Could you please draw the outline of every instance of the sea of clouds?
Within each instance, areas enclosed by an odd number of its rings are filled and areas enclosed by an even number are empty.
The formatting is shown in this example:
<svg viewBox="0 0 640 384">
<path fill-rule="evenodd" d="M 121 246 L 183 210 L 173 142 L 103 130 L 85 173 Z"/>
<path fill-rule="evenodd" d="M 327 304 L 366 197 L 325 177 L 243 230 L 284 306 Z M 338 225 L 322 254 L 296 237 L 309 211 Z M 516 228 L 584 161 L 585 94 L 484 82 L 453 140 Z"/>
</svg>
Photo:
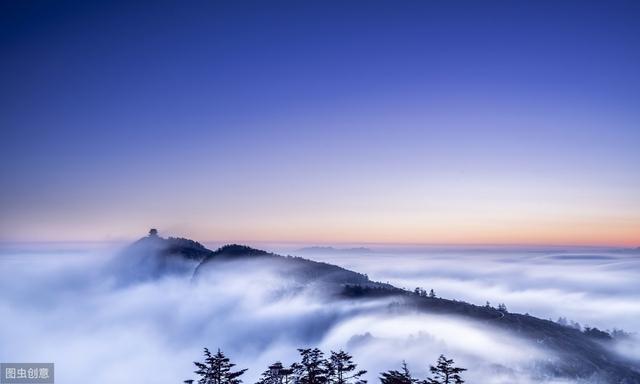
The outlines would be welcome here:
<svg viewBox="0 0 640 384">
<path fill-rule="evenodd" d="M 620 250 L 589 248 L 492 248 L 431 247 L 427 248 L 374 249 L 369 252 L 350 253 L 337 250 L 330 252 L 314 252 L 312 258 L 367 273 L 372 280 L 387 282 L 408 289 L 419 287 L 434 289 L 440 297 L 462 300 L 482 306 L 487 300 L 494 305 L 505 303 L 510 311 L 556 320 L 561 316 L 584 325 L 604 329 L 617 328 L 636 333 L 640 331 L 640 250 Z"/>
<path fill-rule="evenodd" d="M 415 374 L 422 377 L 441 352 L 467 368 L 467 381 L 488 383 L 541 382 L 530 375 L 539 360 L 552 360 L 556 357 L 534 345 L 484 323 L 427 314 L 388 312 L 389 299 L 361 302 L 331 300 L 315 289 L 294 290 L 289 282 L 260 262 L 222 263 L 204 279 L 195 281 L 182 275 L 122 284 L 112 272 L 114 249 L 77 247 L 12 245 L 0 250 L 0 362 L 55 362 L 58 383 L 179 383 L 194 376 L 192 361 L 201 357 L 202 347 L 221 348 L 242 368 L 249 368 L 244 381 L 252 384 L 266 367 L 277 359 L 288 365 L 296 360 L 296 347 L 317 346 L 325 350 L 347 349 L 363 369 L 369 370 L 368 379 L 375 384 L 380 371 L 397 368 L 404 359 Z M 495 250 L 386 250 L 367 253 L 330 252 L 311 256 L 369 274 L 370 278 L 412 289 L 416 286 L 434 289 L 439 296 L 460 299 L 479 304 L 505 302 L 511 311 L 526 312 L 542 317 L 563 317 L 601 328 L 620 328 L 637 332 L 640 309 L 640 261 L 637 254 Z M 621 346 L 626 354 L 640 356 L 636 343 Z"/>
</svg>

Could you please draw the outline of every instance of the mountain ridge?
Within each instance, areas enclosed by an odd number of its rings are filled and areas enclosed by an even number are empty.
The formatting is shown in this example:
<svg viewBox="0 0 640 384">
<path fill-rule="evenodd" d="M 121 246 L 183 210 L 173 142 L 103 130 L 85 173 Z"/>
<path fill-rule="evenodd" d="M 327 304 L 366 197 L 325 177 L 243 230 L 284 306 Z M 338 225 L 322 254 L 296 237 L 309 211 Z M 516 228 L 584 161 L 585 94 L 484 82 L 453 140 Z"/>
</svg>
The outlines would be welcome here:
<svg viewBox="0 0 640 384">
<path fill-rule="evenodd" d="M 295 280 L 301 287 L 310 284 L 319 285 L 342 300 L 364 300 L 385 297 L 395 298 L 395 310 L 411 312 L 415 311 L 434 314 L 453 315 L 494 325 L 554 351 L 562 358 L 552 365 L 559 377 L 583 378 L 596 377 L 604 383 L 640 384 L 640 364 L 613 352 L 609 341 L 594 336 L 599 332 L 584 333 L 578 330 L 526 314 L 511 313 L 488 306 L 480 306 L 465 302 L 418 294 L 398 288 L 390 284 L 371 281 L 366 275 L 331 264 L 310 260 L 296 256 L 285 256 L 237 244 L 229 244 L 212 251 L 195 241 L 181 238 L 161 238 L 154 233 L 131 244 L 128 251 L 145 246 L 150 253 L 141 257 L 153 263 L 157 277 L 158 265 L 168 269 L 185 261 L 190 267 L 192 279 L 199 279 L 207 274 L 208 270 L 232 261 L 265 262 L 284 277 Z M 169 269 L 162 273 L 171 273 Z"/>
</svg>

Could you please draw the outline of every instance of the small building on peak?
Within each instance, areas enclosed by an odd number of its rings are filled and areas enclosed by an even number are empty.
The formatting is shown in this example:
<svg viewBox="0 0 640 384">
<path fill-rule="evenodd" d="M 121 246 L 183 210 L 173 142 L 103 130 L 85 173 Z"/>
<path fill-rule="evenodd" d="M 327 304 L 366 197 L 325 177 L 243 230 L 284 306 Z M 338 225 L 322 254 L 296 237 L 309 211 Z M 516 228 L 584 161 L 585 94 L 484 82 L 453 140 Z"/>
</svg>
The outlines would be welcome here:
<svg viewBox="0 0 640 384">
<path fill-rule="evenodd" d="M 158 237 L 158 230 L 154 228 L 151 228 L 149 231 L 149 237 Z"/>
</svg>

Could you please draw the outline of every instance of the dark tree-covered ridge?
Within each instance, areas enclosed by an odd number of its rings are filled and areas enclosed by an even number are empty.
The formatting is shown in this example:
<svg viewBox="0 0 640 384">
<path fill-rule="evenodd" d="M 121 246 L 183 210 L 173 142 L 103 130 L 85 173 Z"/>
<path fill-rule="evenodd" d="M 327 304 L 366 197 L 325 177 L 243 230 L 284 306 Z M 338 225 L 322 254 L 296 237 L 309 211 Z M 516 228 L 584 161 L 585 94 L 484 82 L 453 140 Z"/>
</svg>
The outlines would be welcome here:
<svg viewBox="0 0 640 384">
<path fill-rule="evenodd" d="M 496 309 L 489 304 L 480 306 L 456 300 L 447 299 L 433 295 L 416 294 L 390 285 L 369 280 L 367 276 L 338 266 L 290 256 L 284 256 L 239 245 L 229 245 L 212 252 L 200 244 L 186 239 L 164 239 L 158 236 L 146 236 L 130 247 L 128 256 L 141 256 L 138 263 L 129 263 L 119 270 L 124 275 L 133 274 L 132 278 L 153 278 L 166 274 L 168 269 L 182 271 L 197 279 L 210 269 L 216 270 L 217 261 L 268 262 L 259 266 L 266 266 L 287 279 L 293 279 L 295 288 L 321 284 L 323 292 L 333 294 L 332 299 L 363 300 L 384 298 L 391 301 L 387 308 L 395 313 L 412 313 L 417 312 L 456 316 L 489 324 L 504 331 L 515 332 L 520 337 L 531 343 L 543 343 L 546 350 L 563 358 L 546 363 L 557 378 L 591 378 L 597 376 L 599 380 L 609 383 L 640 383 L 640 365 L 614 352 L 610 346 L 615 340 L 610 333 L 593 329 L 583 331 L 575 327 L 569 327 L 529 315 L 509 312 L 503 302 Z M 237 276 L 240 280 L 244 276 L 240 268 Z M 239 268 L 245 267 L 239 262 Z"/>
</svg>

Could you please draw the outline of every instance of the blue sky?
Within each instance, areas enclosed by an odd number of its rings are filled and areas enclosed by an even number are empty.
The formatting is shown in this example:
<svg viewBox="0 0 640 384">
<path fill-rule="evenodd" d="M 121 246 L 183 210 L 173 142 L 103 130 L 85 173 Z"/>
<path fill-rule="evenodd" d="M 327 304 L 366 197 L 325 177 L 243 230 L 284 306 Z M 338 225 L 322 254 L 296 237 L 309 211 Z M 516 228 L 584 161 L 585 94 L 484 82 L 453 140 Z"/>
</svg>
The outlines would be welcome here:
<svg viewBox="0 0 640 384">
<path fill-rule="evenodd" d="M 631 245 L 640 243 L 640 117 L 640 4 L 632 1 L 448 2 L 441 1 L 365 2 L 251 2 L 247 1 L 129 2 L 4 1 L 0 7 L 0 177 L 0 240 L 95 240 L 134 237 L 150 226 L 205 240 L 244 240 L 316 242 L 503 243 Z"/>
</svg>

